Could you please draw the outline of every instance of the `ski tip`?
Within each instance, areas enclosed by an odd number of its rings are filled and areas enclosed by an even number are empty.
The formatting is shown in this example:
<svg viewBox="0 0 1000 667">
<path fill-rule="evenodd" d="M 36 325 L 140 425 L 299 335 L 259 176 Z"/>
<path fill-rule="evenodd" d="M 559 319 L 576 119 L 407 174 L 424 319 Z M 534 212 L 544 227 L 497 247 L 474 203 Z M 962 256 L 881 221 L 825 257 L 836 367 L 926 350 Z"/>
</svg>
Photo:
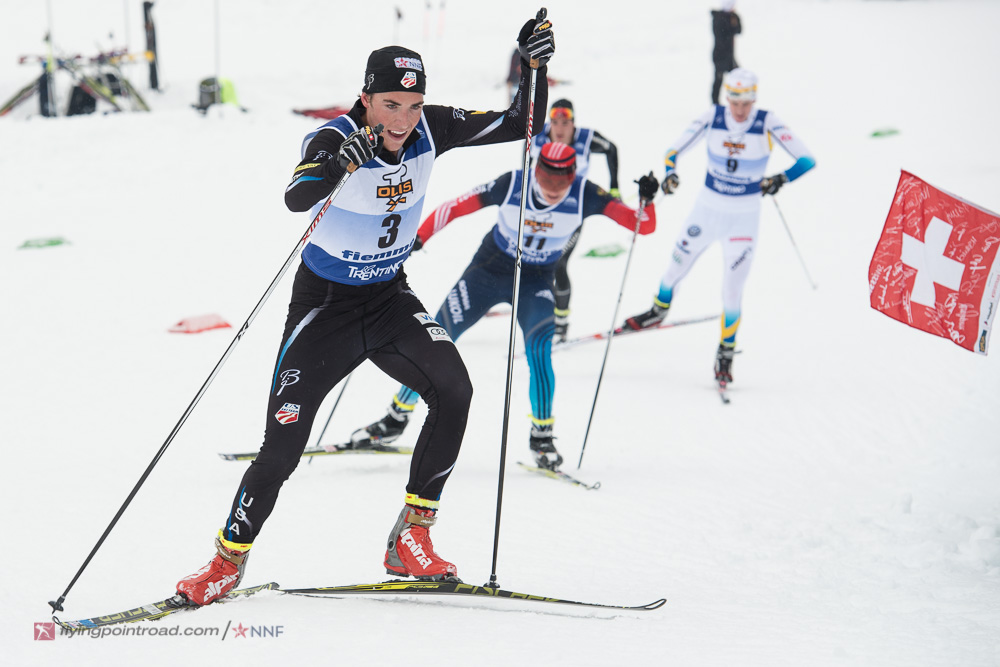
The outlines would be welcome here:
<svg viewBox="0 0 1000 667">
<path fill-rule="evenodd" d="M 653 610 L 658 609 L 663 606 L 664 606 L 667 600 L 665 598 L 661 598 L 661 599 L 643 606 L 642 608 L 646 610 Z"/>
<path fill-rule="evenodd" d="M 531 472 L 543 475 L 543 476 L 566 482 L 573 485 L 582 487 L 588 490 L 595 490 L 600 488 L 601 484 L 599 481 L 592 484 L 588 484 L 558 469 L 554 470 L 533 465 L 526 464 L 518 460 L 516 464 Z"/>
<path fill-rule="evenodd" d="M 276 590 L 281 591 L 280 585 L 276 582 L 270 582 L 248 589 L 250 591 Z"/>
<path fill-rule="evenodd" d="M 258 453 L 254 452 L 255 453 L 219 453 L 219 455 L 223 460 L 230 461 L 251 461 L 255 459 Z"/>
</svg>

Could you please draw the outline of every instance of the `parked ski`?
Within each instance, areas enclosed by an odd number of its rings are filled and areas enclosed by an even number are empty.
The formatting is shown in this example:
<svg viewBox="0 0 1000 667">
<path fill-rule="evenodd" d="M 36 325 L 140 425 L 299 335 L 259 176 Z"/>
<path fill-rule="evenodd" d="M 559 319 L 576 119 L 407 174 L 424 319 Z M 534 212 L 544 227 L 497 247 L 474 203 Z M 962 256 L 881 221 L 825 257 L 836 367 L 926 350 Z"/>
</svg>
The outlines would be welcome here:
<svg viewBox="0 0 1000 667">
<path fill-rule="evenodd" d="M 178 612 L 199 609 L 200 605 L 195 605 L 179 594 L 166 599 L 129 610 L 108 615 L 79 620 L 65 621 L 53 615 L 53 620 L 61 627 L 72 630 L 83 630 L 110 625 L 135 622 L 142 620 L 155 620 Z M 278 583 L 271 582 L 262 585 L 232 591 L 211 604 L 224 603 L 250 596 L 262 590 L 278 589 Z"/>
<path fill-rule="evenodd" d="M 38 80 L 37 78 L 16 93 L 0 108 L 0 117 L 4 116 L 36 93 L 38 89 Z"/>
<path fill-rule="evenodd" d="M 413 449 L 406 447 L 397 447 L 386 445 L 377 445 L 361 447 L 357 447 L 352 443 L 342 443 L 344 444 L 326 445 L 307 447 L 301 456 L 306 457 L 353 454 L 361 455 L 366 454 L 403 454 L 408 455 L 413 453 Z M 219 453 L 222 459 L 232 461 L 253 461 L 259 452 L 247 452 L 245 453 Z"/>
<path fill-rule="evenodd" d="M 710 315 L 701 317 L 682 320 L 665 321 L 654 327 L 638 330 L 618 328 L 614 330 L 614 336 L 617 337 L 671 328 L 679 326 L 710 321 L 718 319 L 718 315 Z M 585 343 L 603 340 L 607 340 L 608 336 L 608 332 L 604 331 L 582 336 L 568 339 L 561 342 L 556 342 L 552 344 L 552 351 L 554 352 L 576 346 Z"/>
<path fill-rule="evenodd" d="M 392 580 L 381 583 L 312 588 L 290 589 L 281 589 L 284 593 L 307 596 L 329 596 L 333 597 L 358 594 L 367 595 L 450 595 L 477 596 L 542 602 L 589 607 L 628 610 L 654 610 L 664 605 L 667 600 L 662 598 L 650 603 L 634 606 L 625 606 L 573 601 L 556 598 L 520 593 L 486 586 L 476 586 L 456 581 L 431 582 L 425 581 Z"/>
<path fill-rule="evenodd" d="M 518 461 L 517 464 L 526 470 L 554 479 L 561 480 L 571 484 L 580 486 L 588 490 L 595 490 L 600 488 L 601 484 L 599 481 L 591 485 L 575 478 L 566 473 L 559 470 L 554 471 L 549 469 L 527 464 Z"/>
</svg>

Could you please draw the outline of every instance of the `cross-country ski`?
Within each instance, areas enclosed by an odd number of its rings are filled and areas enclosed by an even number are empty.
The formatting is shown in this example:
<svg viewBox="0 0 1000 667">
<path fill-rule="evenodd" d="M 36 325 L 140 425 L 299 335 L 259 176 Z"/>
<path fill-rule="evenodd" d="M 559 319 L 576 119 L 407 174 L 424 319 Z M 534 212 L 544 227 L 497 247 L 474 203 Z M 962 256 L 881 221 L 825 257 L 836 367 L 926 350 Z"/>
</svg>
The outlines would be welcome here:
<svg viewBox="0 0 1000 667">
<path fill-rule="evenodd" d="M 516 592 L 495 587 L 470 585 L 459 581 L 432 581 L 390 580 L 385 582 L 324 587 L 284 589 L 273 582 L 247 588 L 237 589 L 214 601 L 213 605 L 227 604 L 266 591 L 299 596 L 336 598 L 353 596 L 400 597 L 457 596 L 545 603 L 559 605 L 628 611 L 648 611 L 658 609 L 666 603 L 666 599 L 661 598 L 649 603 L 634 606 L 591 602 L 584 602 L 539 595 Z M 53 615 L 54 622 L 65 629 L 78 632 L 114 625 L 159 620 L 174 614 L 193 611 L 202 608 L 178 594 L 169 598 L 135 608 L 100 616 L 77 620 L 65 620 Z"/>
<path fill-rule="evenodd" d="M 65 620 L 53 615 L 53 620 L 62 627 L 71 630 L 77 631 L 125 623 L 132 623 L 145 620 L 158 620 L 175 613 L 197 610 L 200 606 L 179 595 L 174 595 L 165 599 L 128 610 L 95 617 L 77 620 Z M 217 600 L 215 604 L 224 604 L 248 597 L 265 590 L 277 590 L 279 584 L 272 582 L 247 588 L 233 590 Z"/>
<path fill-rule="evenodd" d="M 317 457 L 335 455 L 382 455 L 399 454 L 408 455 L 413 453 L 413 449 L 409 447 L 400 447 L 388 445 L 376 445 L 357 446 L 353 443 L 338 444 L 307 447 L 302 453 L 302 457 Z M 221 458 L 228 461 L 251 461 L 256 459 L 258 452 L 244 452 L 242 453 L 218 453 Z"/>
<path fill-rule="evenodd" d="M 588 490 L 598 490 L 601 486 L 600 481 L 588 484 L 558 469 L 554 470 L 549 468 L 526 464 L 519 461 L 516 463 L 523 469 L 532 473 L 578 486 Z"/>
</svg>

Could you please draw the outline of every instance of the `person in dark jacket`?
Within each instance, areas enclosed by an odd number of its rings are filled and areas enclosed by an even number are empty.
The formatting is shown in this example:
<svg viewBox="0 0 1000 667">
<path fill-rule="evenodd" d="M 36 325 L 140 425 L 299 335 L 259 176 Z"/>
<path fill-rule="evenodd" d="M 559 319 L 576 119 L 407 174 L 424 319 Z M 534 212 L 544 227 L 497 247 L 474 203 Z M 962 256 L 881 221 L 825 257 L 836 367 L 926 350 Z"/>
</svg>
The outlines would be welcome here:
<svg viewBox="0 0 1000 667">
<path fill-rule="evenodd" d="M 712 10 L 712 23 L 715 42 L 713 57 L 715 72 L 711 98 L 712 104 L 719 104 L 719 97 L 724 75 L 728 72 L 738 67 L 734 53 L 734 36 L 741 33 L 741 23 L 739 15 L 733 10 L 736 0 L 723 0 L 719 10 Z"/>
<path fill-rule="evenodd" d="M 414 388 L 428 402 L 428 414 L 414 450 L 403 507 L 387 540 L 383 567 L 394 575 L 432 580 L 457 579 L 457 567 L 437 555 L 428 532 L 436 520 L 442 490 L 455 465 L 467 423 L 472 387 L 466 368 L 446 331 L 432 318 L 408 284 L 401 265 L 414 247 L 434 159 L 451 149 L 516 141 L 532 126 L 542 124 L 547 101 L 546 64 L 555 50 L 551 21 L 537 18 L 525 22 L 517 36 L 524 78 L 537 65 L 536 118 L 529 117 L 531 102 L 520 93 L 505 111 L 472 111 L 459 107 L 424 104 L 427 74 L 421 54 L 396 45 L 371 52 L 359 98 L 351 110 L 308 134 L 302 144 L 301 159 L 285 192 L 285 205 L 294 212 L 309 211 L 313 221 L 292 288 L 292 295 L 271 383 L 263 445 L 240 482 L 228 517 L 215 540 L 216 555 L 206 566 L 177 582 L 177 592 L 192 604 L 205 606 L 239 585 L 249 552 L 274 507 L 280 490 L 299 463 L 317 411 L 329 391 L 367 359 L 397 381 Z M 322 530 L 335 529 L 337 520 Z"/>
</svg>

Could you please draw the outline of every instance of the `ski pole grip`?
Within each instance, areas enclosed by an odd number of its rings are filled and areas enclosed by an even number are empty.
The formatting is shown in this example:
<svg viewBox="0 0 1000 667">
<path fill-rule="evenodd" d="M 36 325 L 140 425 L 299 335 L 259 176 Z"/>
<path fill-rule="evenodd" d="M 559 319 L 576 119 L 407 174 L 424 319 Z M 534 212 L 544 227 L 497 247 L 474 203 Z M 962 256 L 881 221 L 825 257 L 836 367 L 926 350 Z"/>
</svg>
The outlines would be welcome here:
<svg viewBox="0 0 1000 667">
<path fill-rule="evenodd" d="M 547 9 L 543 7 L 539 9 L 536 15 L 536 21 L 540 23 L 546 19 L 547 15 Z M 531 58 L 529 62 L 530 68 L 537 70 L 541 64 L 538 58 Z M 534 32 L 539 33 L 539 26 L 536 25 Z M 543 29 L 551 28 L 551 23 L 543 27 Z"/>
<path fill-rule="evenodd" d="M 370 131 L 369 137 L 369 141 L 372 141 L 374 137 L 376 137 L 380 135 L 384 129 L 384 125 L 380 123 L 373 128 L 368 128 Z M 348 173 L 354 173 L 358 169 L 359 165 L 357 165 L 352 162 L 348 163 L 348 164 L 346 169 Z"/>
</svg>

